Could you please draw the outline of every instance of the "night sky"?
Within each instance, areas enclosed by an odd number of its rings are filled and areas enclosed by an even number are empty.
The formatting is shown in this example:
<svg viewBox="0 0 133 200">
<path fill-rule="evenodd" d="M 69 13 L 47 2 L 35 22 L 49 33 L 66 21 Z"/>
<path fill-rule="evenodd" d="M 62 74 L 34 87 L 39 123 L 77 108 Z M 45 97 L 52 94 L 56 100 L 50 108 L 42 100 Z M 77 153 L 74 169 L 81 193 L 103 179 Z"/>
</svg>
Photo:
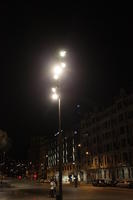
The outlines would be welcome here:
<svg viewBox="0 0 133 200">
<path fill-rule="evenodd" d="M 104 105 L 110 103 L 113 97 L 119 93 L 120 88 L 127 88 L 133 85 L 132 71 L 133 61 L 132 57 L 133 37 L 133 30 L 131 5 L 127 4 L 113 5 L 113 3 L 108 5 L 95 3 L 87 5 L 78 3 L 74 4 L 62 4 L 50 5 L 42 4 L 38 2 L 30 4 L 16 3 L 0 3 L 0 95 L 0 128 L 6 131 L 8 135 L 12 140 L 13 157 L 20 159 L 26 158 L 28 145 L 30 136 L 35 135 L 45 135 L 56 132 L 58 128 L 58 116 L 57 103 L 50 100 L 50 90 L 54 83 L 51 77 L 51 70 L 58 51 L 63 48 L 67 49 L 68 53 L 66 60 L 68 66 L 62 81 L 62 96 L 63 100 L 62 110 L 63 128 L 66 129 L 72 125 L 75 112 L 76 105 L 80 104 L 81 109 L 86 110 L 94 106 Z"/>
</svg>

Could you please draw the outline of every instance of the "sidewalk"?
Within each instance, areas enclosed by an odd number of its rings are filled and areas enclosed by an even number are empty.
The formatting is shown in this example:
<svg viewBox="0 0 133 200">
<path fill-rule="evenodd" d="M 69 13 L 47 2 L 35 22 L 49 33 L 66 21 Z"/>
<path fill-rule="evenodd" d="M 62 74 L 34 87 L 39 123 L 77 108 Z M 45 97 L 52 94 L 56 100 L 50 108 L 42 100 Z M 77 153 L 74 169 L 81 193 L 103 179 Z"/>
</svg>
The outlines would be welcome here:
<svg viewBox="0 0 133 200">
<path fill-rule="evenodd" d="M 0 188 L 7 188 L 11 187 L 10 183 L 6 182 L 7 181 L 4 181 L 0 182 Z"/>
</svg>

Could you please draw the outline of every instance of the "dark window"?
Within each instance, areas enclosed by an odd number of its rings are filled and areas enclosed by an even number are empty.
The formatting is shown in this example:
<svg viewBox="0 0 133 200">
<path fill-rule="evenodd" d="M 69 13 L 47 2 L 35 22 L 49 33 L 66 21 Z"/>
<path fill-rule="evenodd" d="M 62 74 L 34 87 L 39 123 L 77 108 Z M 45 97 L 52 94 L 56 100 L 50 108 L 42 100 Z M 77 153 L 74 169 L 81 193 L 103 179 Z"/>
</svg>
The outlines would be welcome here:
<svg viewBox="0 0 133 200">
<path fill-rule="evenodd" d="M 119 102 L 117 105 L 118 110 L 122 109 L 122 102 Z"/>
<path fill-rule="evenodd" d="M 117 121 L 115 117 L 114 119 L 111 119 L 111 127 L 113 127 L 117 125 Z"/>
<path fill-rule="evenodd" d="M 94 136 L 93 141 L 94 145 L 96 142 L 96 138 Z"/>
<path fill-rule="evenodd" d="M 129 164 L 132 165 L 132 152 L 129 152 Z"/>
<path fill-rule="evenodd" d="M 120 114 L 119 117 L 119 122 L 124 120 L 123 114 Z"/>
<path fill-rule="evenodd" d="M 115 153 L 114 157 L 115 165 L 117 162 L 117 155 Z"/>
<path fill-rule="evenodd" d="M 111 120 L 109 120 L 108 123 L 108 128 L 112 127 L 111 126 Z"/>
<path fill-rule="evenodd" d="M 116 108 L 114 106 L 112 109 L 112 113 L 116 113 Z"/>
<path fill-rule="evenodd" d="M 128 177 L 131 178 L 130 168 L 128 168 Z"/>
<path fill-rule="evenodd" d="M 117 178 L 119 178 L 119 170 L 117 168 Z"/>
<path fill-rule="evenodd" d="M 112 136 L 115 137 L 116 133 L 114 129 L 112 132 Z"/>
<path fill-rule="evenodd" d="M 124 114 L 126 120 L 128 117 L 128 113 L 126 112 Z"/>
<path fill-rule="evenodd" d="M 128 119 L 129 119 L 133 118 L 133 111 L 129 111 L 131 112 L 128 112 Z"/>
<path fill-rule="evenodd" d="M 131 173 L 133 179 L 133 168 L 131 168 Z"/>
<path fill-rule="evenodd" d="M 104 177 L 106 180 L 106 170 L 104 170 Z"/>
<path fill-rule="evenodd" d="M 124 134 L 125 133 L 125 129 L 122 125 L 122 127 L 120 127 L 120 135 Z"/>
<path fill-rule="evenodd" d="M 107 151 L 108 153 L 110 149 L 110 145 L 108 143 L 107 145 L 106 149 L 107 147 Z"/>
<path fill-rule="evenodd" d="M 124 169 L 122 169 L 122 177 L 125 178 Z"/>
<path fill-rule="evenodd" d="M 130 133 L 129 128 L 130 127 L 126 126 L 126 130 L 128 134 Z"/>
<path fill-rule="evenodd" d="M 99 142 L 99 138 L 100 139 L 98 135 L 97 137 L 97 142 Z"/>
<path fill-rule="evenodd" d="M 123 139 L 121 141 L 121 146 L 124 147 L 126 146 L 126 141 L 127 140 Z"/>
<path fill-rule="evenodd" d="M 105 135 L 105 139 L 108 139 L 110 137 L 111 133 L 112 132 L 106 132 Z"/>
<path fill-rule="evenodd" d="M 127 152 L 124 152 L 123 155 L 123 160 L 124 162 L 128 162 L 128 156 Z"/>
<path fill-rule="evenodd" d="M 92 123 L 95 123 L 95 118 L 92 118 Z"/>
</svg>

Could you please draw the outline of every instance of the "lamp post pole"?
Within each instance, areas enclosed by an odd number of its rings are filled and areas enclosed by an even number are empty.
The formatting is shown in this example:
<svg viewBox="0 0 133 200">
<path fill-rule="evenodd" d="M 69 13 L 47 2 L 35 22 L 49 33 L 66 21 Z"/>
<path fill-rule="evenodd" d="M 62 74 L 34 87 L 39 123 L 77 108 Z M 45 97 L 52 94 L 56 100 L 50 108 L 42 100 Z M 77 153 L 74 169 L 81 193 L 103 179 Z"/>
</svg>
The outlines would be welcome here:
<svg viewBox="0 0 133 200">
<path fill-rule="evenodd" d="M 54 77 L 53 77 L 57 82 L 58 80 L 57 84 L 58 83 L 56 88 L 52 88 L 53 95 L 52 96 L 53 99 L 56 100 L 58 99 L 58 112 L 59 128 L 59 136 L 58 140 L 59 154 L 59 166 L 58 164 L 59 172 L 59 185 L 58 190 L 59 188 L 59 193 L 56 197 L 57 200 L 63 200 L 62 183 L 62 163 L 63 151 L 62 140 L 61 123 L 61 102 L 60 85 L 60 75 L 62 74 L 63 70 L 66 66 L 66 65 L 63 61 L 62 59 L 66 56 L 66 51 L 60 51 L 59 53 L 61 59 L 62 57 L 60 64 L 56 65 L 54 69 Z M 55 93 L 58 92 L 59 94 Z"/>
<path fill-rule="evenodd" d="M 62 191 L 62 149 L 63 151 L 62 146 L 62 140 L 61 125 L 61 100 L 60 95 L 58 101 L 58 105 L 59 119 L 59 196 L 60 200 L 64 199 L 63 198 Z"/>
</svg>

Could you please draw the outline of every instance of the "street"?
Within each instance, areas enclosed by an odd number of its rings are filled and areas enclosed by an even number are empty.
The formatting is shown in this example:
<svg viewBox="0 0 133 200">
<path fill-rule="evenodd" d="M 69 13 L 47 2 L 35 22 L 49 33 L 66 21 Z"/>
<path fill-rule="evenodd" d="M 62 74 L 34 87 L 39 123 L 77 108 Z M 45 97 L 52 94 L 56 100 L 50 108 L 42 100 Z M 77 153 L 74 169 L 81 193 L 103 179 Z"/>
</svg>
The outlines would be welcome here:
<svg viewBox="0 0 133 200">
<path fill-rule="evenodd" d="M 96 187 L 89 185 L 82 185 L 78 188 L 74 188 L 74 186 L 68 185 L 63 185 L 63 199 L 66 200 L 119 200 L 117 199 L 124 200 L 129 200 L 133 199 L 133 189 L 128 189 L 105 187 L 106 188 L 100 187 Z M 35 183 L 19 182 L 15 182 L 15 181 L 11 183 L 12 187 L 8 188 L 0 188 L 0 200 L 44 200 L 53 199 L 48 197 L 48 194 L 49 184 L 41 184 Z"/>
</svg>

